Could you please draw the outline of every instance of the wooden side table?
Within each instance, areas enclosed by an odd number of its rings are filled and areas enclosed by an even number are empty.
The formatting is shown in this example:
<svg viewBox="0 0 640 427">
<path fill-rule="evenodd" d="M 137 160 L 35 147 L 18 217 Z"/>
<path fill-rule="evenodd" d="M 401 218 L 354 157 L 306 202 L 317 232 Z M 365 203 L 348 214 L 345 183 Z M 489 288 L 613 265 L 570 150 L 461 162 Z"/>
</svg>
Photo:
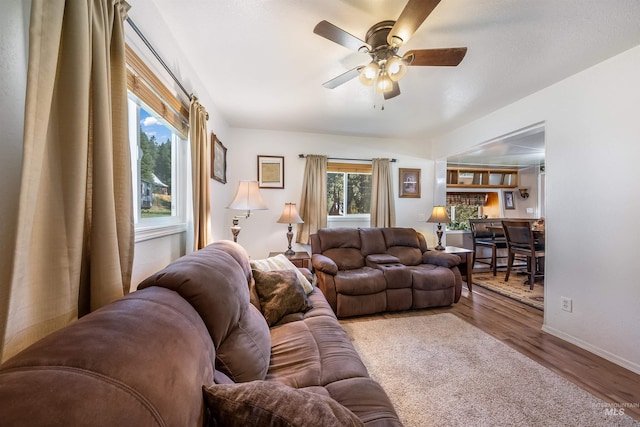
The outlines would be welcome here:
<svg viewBox="0 0 640 427">
<path fill-rule="evenodd" d="M 472 280 L 473 260 L 473 250 L 451 246 L 446 246 L 444 250 L 440 252 L 458 255 L 462 261 L 459 266 L 461 273 L 465 277 L 467 284 L 468 289 L 471 293 L 473 284 Z"/>
<path fill-rule="evenodd" d="M 284 255 L 298 268 L 305 268 L 310 269 L 310 262 L 311 258 L 309 254 L 305 251 L 295 252 L 295 255 Z M 270 257 L 285 253 L 283 252 L 270 252 L 268 256 Z"/>
</svg>

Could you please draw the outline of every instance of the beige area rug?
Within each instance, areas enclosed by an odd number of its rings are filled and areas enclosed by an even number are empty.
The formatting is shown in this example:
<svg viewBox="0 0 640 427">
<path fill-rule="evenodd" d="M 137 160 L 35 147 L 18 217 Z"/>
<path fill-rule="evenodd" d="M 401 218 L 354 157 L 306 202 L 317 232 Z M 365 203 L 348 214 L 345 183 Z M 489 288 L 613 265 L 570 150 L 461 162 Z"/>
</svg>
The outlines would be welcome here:
<svg viewBox="0 0 640 427">
<path fill-rule="evenodd" d="M 490 272 L 474 272 L 473 277 L 473 284 L 490 290 L 536 308 L 540 310 L 544 310 L 544 288 L 542 279 L 537 279 L 534 285 L 534 289 L 530 290 L 529 285 L 524 283 L 528 280 L 528 275 L 521 275 L 512 270 L 508 283 L 504 281 L 505 271 L 498 271 L 496 277 Z"/>
<path fill-rule="evenodd" d="M 627 415 L 611 415 L 615 408 L 452 314 L 441 314 L 343 323 L 344 327 L 372 377 L 380 383 L 389 395 L 405 427 L 445 426 L 640 426 L 640 424 Z"/>
</svg>

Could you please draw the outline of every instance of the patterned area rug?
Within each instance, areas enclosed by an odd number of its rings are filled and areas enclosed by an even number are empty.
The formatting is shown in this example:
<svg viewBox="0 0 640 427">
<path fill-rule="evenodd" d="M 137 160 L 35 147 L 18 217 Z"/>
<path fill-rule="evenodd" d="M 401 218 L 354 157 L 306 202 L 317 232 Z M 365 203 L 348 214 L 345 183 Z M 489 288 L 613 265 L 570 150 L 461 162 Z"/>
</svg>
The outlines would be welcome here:
<svg viewBox="0 0 640 427">
<path fill-rule="evenodd" d="M 537 279 L 533 290 L 529 290 L 529 285 L 525 283 L 528 277 L 527 275 L 522 275 L 512 272 L 508 282 L 504 281 L 505 271 L 498 271 L 496 277 L 490 272 L 474 272 L 473 277 L 473 284 L 490 290 L 536 308 L 540 310 L 544 310 L 544 284 L 542 279 Z"/>
</svg>

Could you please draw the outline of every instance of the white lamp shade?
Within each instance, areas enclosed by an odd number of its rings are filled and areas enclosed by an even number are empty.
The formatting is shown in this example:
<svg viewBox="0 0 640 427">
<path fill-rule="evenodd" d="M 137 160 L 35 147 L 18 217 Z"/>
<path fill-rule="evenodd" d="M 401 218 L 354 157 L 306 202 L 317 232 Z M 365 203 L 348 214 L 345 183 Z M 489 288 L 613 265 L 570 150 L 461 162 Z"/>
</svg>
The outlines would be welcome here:
<svg viewBox="0 0 640 427">
<path fill-rule="evenodd" d="M 235 195 L 233 200 L 227 208 L 229 209 L 249 211 L 254 210 L 264 210 L 268 209 L 260 194 L 258 182 L 256 181 L 240 181 Z"/>
<path fill-rule="evenodd" d="M 304 222 L 299 215 L 295 203 L 286 203 L 281 216 L 280 217 L 277 222 L 280 223 L 290 224 L 295 223 L 302 223 Z"/>
<path fill-rule="evenodd" d="M 445 206 L 434 206 L 430 218 L 426 221 L 429 223 L 449 223 L 450 219 L 446 211 L 446 210 Z"/>
</svg>

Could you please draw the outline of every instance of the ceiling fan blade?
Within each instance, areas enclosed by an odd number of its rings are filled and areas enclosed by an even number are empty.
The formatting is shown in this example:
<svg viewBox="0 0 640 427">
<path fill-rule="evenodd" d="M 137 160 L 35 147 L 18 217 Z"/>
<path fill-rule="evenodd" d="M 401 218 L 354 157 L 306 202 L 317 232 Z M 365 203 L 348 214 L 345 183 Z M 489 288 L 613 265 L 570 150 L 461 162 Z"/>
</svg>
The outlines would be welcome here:
<svg viewBox="0 0 640 427">
<path fill-rule="evenodd" d="M 467 47 L 459 47 L 457 48 L 425 49 L 407 51 L 404 56 L 408 61 L 409 65 L 414 66 L 458 66 L 465 56 L 467 51 Z"/>
<path fill-rule="evenodd" d="M 401 94 L 398 82 L 393 82 L 393 85 L 391 90 L 386 92 L 384 92 L 384 99 L 387 100 L 395 97 Z"/>
<path fill-rule="evenodd" d="M 316 25 L 313 32 L 329 40 L 353 50 L 360 51 L 363 47 L 370 51 L 370 46 L 365 42 L 358 38 L 325 20 L 323 20 Z"/>
<path fill-rule="evenodd" d="M 389 44 L 398 47 L 407 42 L 408 40 L 434 9 L 439 4 L 440 0 L 409 0 L 400 16 L 387 36 L 387 40 Z"/>
<path fill-rule="evenodd" d="M 360 71 L 363 67 L 362 66 L 358 66 L 322 84 L 323 87 L 331 89 L 335 88 L 358 76 Z"/>
</svg>

